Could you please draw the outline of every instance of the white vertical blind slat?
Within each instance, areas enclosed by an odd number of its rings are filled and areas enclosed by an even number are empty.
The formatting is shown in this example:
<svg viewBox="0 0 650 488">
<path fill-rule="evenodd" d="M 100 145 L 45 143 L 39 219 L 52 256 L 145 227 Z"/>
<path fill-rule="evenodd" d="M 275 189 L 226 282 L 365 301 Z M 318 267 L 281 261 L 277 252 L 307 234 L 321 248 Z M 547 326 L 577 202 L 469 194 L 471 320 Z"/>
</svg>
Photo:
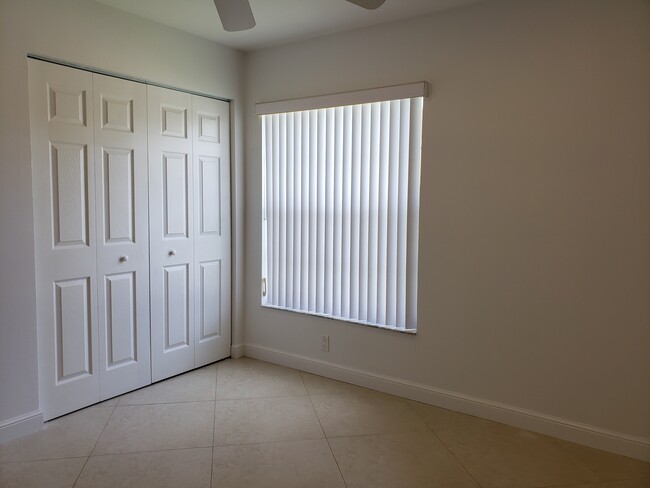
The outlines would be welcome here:
<svg viewBox="0 0 650 488">
<path fill-rule="evenodd" d="M 309 283 L 308 306 L 308 311 L 313 312 L 317 312 L 317 246 L 318 228 L 317 230 L 318 208 L 317 177 L 318 173 L 318 115 L 317 111 L 311 111 L 308 118 L 309 140 L 309 242 L 308 246 L 309 264 L 308 279 Z"/>
<path fill-rule="evenodd" d="M 344 107 L 343 138 L 342 179 L 342 187 L 341 210 L 340 216 L 342 228 L 341 241 L 341 263 L 340 267 L 341 293 L 341 303 L 340 316 L 350 317 L 350 300 L 351 292 L 350 288 L 351 278 L 351 221 L 353 216 L 351 201 L 352 173 L 353 162 L 352 161 L 352 132 L 353 128 L 352 121 L 352 106 Z"/>
<path fill-rule="evenodd" d="M 301 309 L 301 275 L 302 253 L 301 241 L 302 227 L 302 156 L 301 143 L 302 145 L 302 135 L 301 112 L 293 114 L 294 134 L 294 163 L 293 167 L 294 177 L 293 185 L 294 191 L 293 229 L 294 237 L 293 247 L 294 251 L 293 284 L 293 300 L 294 308 Z"/>
<path fill-rule="evenodd" d="M 367 321 L 377 324 L 378 318 L 377 314 L 378 292 L 379 285 L 378 281 L 379 275 L 378 271 L 379 239 L 379 210 L 380 200 L 379 196 L 380 184 L 380 172 L 381 152 L 380 148 L 381 140 L 381 103 L 372 103 L 371 109 L 370 175 L 369 173 L 370 185 L 369 232 L 368 245 L 368 286 Z"/>
<path fill-rule="evenodd" d="M 360 241 L 361 211 L 361 173 L 362 119 L 362 108 L 359 104 L 353 107 L 351 141 L 351 163 L 350 208 L 350 231 L 351 235 L 350 240 L 350 276 L 349 281 L 350 293 L 349 302 L 350 306 L 349 311 L 349 317 L 360 317 L 359 289 L 360 285 Z"/>
<path fill-rule="evenodd" d="M 262 117 L 262 131 L 261 136 L 262 140 L 261 147 L 263 164 L 262 165 L 262 249 L 264 250 L 261 257 L 261 277 L 263 281 L 270 275 L 267 266 L 267 251 L 269 247 L 267 240 L 268 238 L 268 220 L 266 216 L 266 211 L 269 207 L 267 199 L 268 197 L 268 192 L 267 188 L 268 180 L 266 173 L 268 164 L 267 149 L 267 137 L 266 133 L 267 129 L 267 119 Z M 266 303 L 267 300 L 264 288 L 262 288 L 263 292 L 262 297 L 262 303 Z"/>
<path fill-rule="evenodd" d="M 370 104 L 363 105 L 362 114 L 362 139 L 360 179 L 361 177 L 361 187 L 360 200 L 361 204 L 360 219 L 360 254 L 359 259 L 360 263 L 359 268 L 360 281 L 359 286 L 359 319 L 363 321 L 368 321 L 368 289 L 369 269 L 368 265 L 369 261 L 370 215 L 370 176 L 371 154 L 371 140 L 372 108 Z"/>
<path fill-rule="evenodd" d="M 334 230 L 334 164 L 336 147 L 335 146 L 335 108 L 328 108 L 326 112 L 326 177 L 325 220 L 325 301 L 324 305 L 326 314 L 331 315 L 333 303 L 333 282 Z"/>
<path fill-rule="evenodd" d="M 265 116 L 262 120 L 262 158 L 263 162 L 262 167 L 262 206 L 262 220 L 263 224 L 262 235 L 262 247 L 265 251 L 269 249 L 268 238 L 268 221 L 266 214 L 267 208 L 270 208 L 267 200 L 268 196 L 268 187 L 267 169 L 269 159 L 267 155 L 267 140 L 268 120 Z M 267 279 L 269 275 L 267 252 L 263 252 L 261 265 L 262 277 L 263 280 Z M 263 291 L 262 303 L 268 303 L 267 291 Z"/>
<path fill-rule="evenodd" d="M 300 302 L 302 310 L 309 310 L 309 218 L 310 214 L 309 199 L 309 116 L 308 112 L 301 112 L 300 122 L 301 126 L 301 215 L 301 254 L 300 279 L 301 283 L 300 290 Z"/>
<path fill-rule="evenodd" d="M 280 147 L 279 114 L 272 116 L 272 142 L 273 146 L 272 151 L 273 156 L 272 167 L 273 191 L 272 189 L 273 201 L 272 212 L 268 215 L 272 220 L 273 237 L 272 241 L 273 245 L 273 281 L 271 284 L 273 291 L 273 297 L 274 303 L 279 305 L 280 289 L 279 273 L 280 261 L 280 241 L 279 237 L 280 233 L 280 188 L 279 184 L 280 160 Z"/>
<path fill-rule="evenodd" d="M 422 120 L 423 98 L 413 98 L 411 102 L 409 164 L 408 201 L 408 211 L 407 259 L 406 278 L 406 295 L 407 299 L 406 314 L 406 328 L 415 329 L 417 322 L 418 267 L 418 251 L 420 184 L 420 178 L 422 134 Z"/>
<path fill-rule="evenodd" d="M 390 101 L 390 110 L 389 130 L 390 134 L 387 195 L 387 210 L 386 215 L 387 219 L 386 248 L 386 311 L 385 324 L 400 327 L 397 321 L 397 252 L 398 230 L 398 200 L 399 170 L 400 162 L 399 158 L 400 140 L 400 101 Z"/>
<path fill-rule="evenodd" d="M 317 267 L 316 271 L 317 287 L 317 296 L 316 311 L 319 313 L 325 313 L 325 254 L 326 200 L 326 143 L 327 145 L 326 132 L 327 127 L 326 120 L 326 110 L 322 109 L 318 111 L 318 135 L 317 148 L 318 156 L 317 160 L 318 172 L 317 180 L 318 212 L 316 219 L 317 227 Z"/>
<path fill-rule="evenodd" d="M 379 174 L 378 205 L 377 224 L 378 222 L 377 247 L 377 258 L 376 262 L 377 270 L 377 283 L 376 322 L 386 324 L 387 262 L 387 229 L 388 205 L 388 184 L 391 140 L 390 127 L 390 102 L 381 102 L 380 107 Z"/>
<path fill-rule="evenodd" d="M 417 322 L 417 270 L 422 98 L 417 98 L 263 116 L 262 136 L 264 219 L 263 245 L 265 254 L 262 259 L 263 275 L 267 280 L 267 294 L 262 303 L 280 307 L 401 329 L 415 329 Z"/>
<path fill-rule="evenodd" d="M 397 324 L 401 327 L 406 327 L 406 303 L 407 299 L 406 288 L 407 260 L 408 205 L 408 188 L 410 143 L 410 100 L 401 100 L 400 115 L 399 181 L 398 190 L 397 254 L 396 313 Z"/>
<path fill-rule="evenodd" d="M 286 115 L 286 127 L 285 131 L 286 157 L 285 177 L 286 185 L 286 208 L 285 212 L 286 218 L 286 276 L 285 280 L 286 285 L 285 306 L 289 308 L 293 308 L 293 272 L 295 255 L 294 254 L 294 150 L 294 129 L 293 122 L 295 113 L 290 113 Z"/>
<path fill-rule="evenodd" d="M 341 280 L 342 272 L 341 268 L 342 262 L 342 208 L 343 186 L 343 155 L 344 151 L 343 142 L 344 126 L 344 115 L 342 106 L 335 109 L 335 120 L 334 125 L 335 135 L 333 175 L 333 242 L 332 247 L 333 251 L 332 304 L 332 315 L 341 316 L 341 295 L 342 285 Z"/>
<path fill-rule="evenodd" d="M 279 114 L 279 190 L 279 243 L 278 245 L 280 250 L 278 267 L 279 271 L 278 300 L 280 306 L 286 306 L 286 275 L 287 265 L 286 261 L 287 255 L 287 247 L 286 243 L 287 229 L 287 191 L 286 176 L 287 172 L 286 137 L 286 114 Z"/>
</svg>

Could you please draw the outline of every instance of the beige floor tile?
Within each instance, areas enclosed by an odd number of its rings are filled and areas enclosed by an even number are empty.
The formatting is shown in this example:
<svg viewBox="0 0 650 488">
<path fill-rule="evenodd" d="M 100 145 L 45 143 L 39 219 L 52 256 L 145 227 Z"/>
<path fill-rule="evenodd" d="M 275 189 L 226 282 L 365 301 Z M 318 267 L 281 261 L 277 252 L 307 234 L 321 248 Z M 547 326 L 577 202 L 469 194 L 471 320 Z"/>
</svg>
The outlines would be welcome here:
<svg viewBox="0 0 650 488">
<path fill-rule="evenodd" d="M 306 441 L 271 443 L 221 447 L 214 447 L 213 476 L 213 488 L 326 488 L 344 488 L 343 482 L 326 440 L 311 440 Z"/>
<path fill-rule="evenodd" d="M 611 481 L 606 483 L 606 488 L 650 488 L 650 476 L 642 479 L 625 480 Z"/>
<path fill-rule="evenodd" d="M 30 435 L 16 439 L 0 445 L 0 462 L 54 459 L 89 456 L 95 444 L 114 409 L 113 407 L 105 407 L 93 406 L 51 421 L 46 423 L 43 429 Z"/>
<path fill-rule="evenodd" d="M 408 402 L 426 424 L 430 428 L 434 430 L 438 428 L 447 428 L 451 425 L 456 426 L 461 426 L 466 422 L 468 418 L 476 418 L 457 412 L 441 408 L 434 407 L 430 405 L 410 400 Z"/>
<path fill-rule="evenodd" d="M 650 488 L 650 478 L 645 478 L 643 479 L 621 480 L 615 481 L 594 483 L 574 485 L 563 485 L 559 487 L 551 487 L 554 488 Z"/>
<path fill-rule="evenodd" d="M 86 457 L 80 458 L 62 459 L 43 461 L 33 461 L 9 463 L 4 463 L 0 464 L 0 486 L 4 488 L 71 488 L 74 484 L 86 461 Z"/>
<path fill-rule="evenodd" d="M 479 488 L 464 469 L 432 433 L 428 431 L 365 436 L 343 437 L 330 439 L 330 445 L 348 488 L 395 488 L 445 487 L 462 488 Z"/>
<path fill-rule="evenodd" d="M 560 446 L 568 453 L 598 475 L 603 481 L 610 481 L 640 478 L 650 478 L 650 464 L 642 461 L 610 453 L 569 442 L 553 438 L 553 442 Z"/>
<path fill-rule="evenodd" d="M 599 481 L 596 475 L 570 456 L 547 437 L 493 422 L 427 405 L 414 403 L 412 405 L 447 447 L 466 468 L 483 488 L 515 488 L 550 486 L 595 482 Z"/>
<path fill-rule="evenodd" d="M 114 454 L 143 451 L 200 447 L 207 447 L 212 445 L 214 410 L 214 402 L 200 402 L 196 403 L 182 403 L 149 405 L 117 406 L 112 416 L 93 451 L 93 455 L 106 454 Z"/>
<path fill-rule="evenodd" d="M 234 399 L 308 395 L 298 371 L 264 362 L 246 358 L 234 360 L 227 360 L 220 363 L 217 370 L 217 399 Z"/>
<path fill-rule="evenodd" d="M 303 396 L 232 400 L 216 401 L 214 439 L 215 445 L 228 445 L 280 441 L 319 439 L 325 437 L 309 397 Z"/>
<path fill-rule="evenodd" d="M 327 437 L 377 434 L 410 431 L 427 431 L 426 427 L 406 401 L 400 398 L 367 390 L 361 392 L 331 395 L 311 395 L 312 401 Z"/>
<path fill-rule="evenodd" d="M 308 392 L 311 395 L 343 394 L 361 392 L 367 392 L 367 389 L 347 383 L 334 380 L 320 376 L 304 372 L 300 372 Z"/>
<path fill-rule="evenodd" d="M 209 365 L 209 366 L 174 377 L 124 395 L 119 398 L 119 405 L 130 405 L 187 402 L 211 401 L 215 399 L 217 365 Z"/>
<path fill-rule="evenodd" d="M 150 452 L 145 452 L 91 457 L 83 470 L 75 488 L 105 488 L 126 487 L 149 488 L 205 488 L 210 487 L 212 455 L 212 448 L 201 448 Z"/>
</svg>

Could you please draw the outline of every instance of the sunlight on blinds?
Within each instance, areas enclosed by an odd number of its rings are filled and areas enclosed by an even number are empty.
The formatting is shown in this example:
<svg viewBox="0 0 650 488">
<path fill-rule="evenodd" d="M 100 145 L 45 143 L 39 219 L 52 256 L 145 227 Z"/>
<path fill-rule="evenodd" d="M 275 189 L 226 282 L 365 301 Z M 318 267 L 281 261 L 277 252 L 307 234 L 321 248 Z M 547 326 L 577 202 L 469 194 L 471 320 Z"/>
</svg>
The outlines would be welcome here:
<svg viewBox="0 0 650 488">
<path fill-rule="evenodd" d="M 417 323 L 418 230 L 419 208 L 421 135 L 423 97 L 405 99 L 262 116 L 263 208 L 262 304 L 270 306 L 384 327 L 414 331 Z"/>
</svg>

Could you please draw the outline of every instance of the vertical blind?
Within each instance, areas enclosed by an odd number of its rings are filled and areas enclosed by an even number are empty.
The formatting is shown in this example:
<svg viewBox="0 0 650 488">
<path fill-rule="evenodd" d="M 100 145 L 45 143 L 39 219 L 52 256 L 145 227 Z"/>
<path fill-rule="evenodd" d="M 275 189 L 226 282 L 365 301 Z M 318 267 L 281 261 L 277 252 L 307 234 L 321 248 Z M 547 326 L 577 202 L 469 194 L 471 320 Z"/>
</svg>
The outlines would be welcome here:
<svg viewBox="0 0 650 488">
<path fill-rule="evenodd" d="M 262 116 L 263 197 L 262 305 L 327 316 L 372 325 L 404 330 L 415 330 L 417 322 L 418 233 L 421 137 L 423 97 L 266 115 Z"/>
</svg>

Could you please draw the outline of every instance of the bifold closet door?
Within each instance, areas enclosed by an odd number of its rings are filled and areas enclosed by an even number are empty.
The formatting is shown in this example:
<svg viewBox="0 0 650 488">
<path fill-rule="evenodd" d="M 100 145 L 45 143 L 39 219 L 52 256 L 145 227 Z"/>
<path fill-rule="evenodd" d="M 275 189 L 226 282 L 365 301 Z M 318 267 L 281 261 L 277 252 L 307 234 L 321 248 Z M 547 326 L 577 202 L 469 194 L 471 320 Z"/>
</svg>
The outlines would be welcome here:
<svg viewBox="0 0 650 488">
<path fill-rule="evenodd" d="M 194 222 L 193 218 L 194 198 L 192 156 L 192 122 L 191 95 L 163 88 L 148 86 L 149 156 L 150 277 L 151 309 L 151 340 L 152 380 L 157 381 L 194 368 L 194 312 L 193 299 L 194 277 L 193 250 Z"/>
<path fill-rule="evenodd" d="M 95 156 L 93 148 L 93 99 L 92 74 L 30 59 L 28 64 L 29 74 L 30 111 L 37 281 L 37 306 L 40 404 L 45 421 L 98 401 L 100 397 L 96 279 L 95 200 L 94 182 L 95 174 Z"/>
<path fill-rule="evenodd" d="M 195 291 L 194 295 L 195 321 L 195 368 L 230 356 L 231 334 L 231 267 L 230 200 L 229 103 L 197 96 L 192 96 L 192 103 L 194 134 L 193 139 L 195 231 L 194 237 Z"/>
<path fill-rule="evenodd" d="M 228 103 L 31 59 L 28 63 L 34 204 L 40 404 L 47 420 L 126 392 L 229 356 L 231 320 L 229 110 Z"/>
<path fill-rule="evenodd" d="M 150 229 L 152 377 L 154 382 L 230 356 L 231 327 L 230 200 L 229 103 L 166 89 L 148 86 L 149 124 L 149 169 Z"/>
<path fill-rule="evenodd" d="M 102 400 L 115 396 L 151 383 L 149 311 L 148 179 L 147 162 L 147 122 L 146 85 L 106 76 L 93 74 L 95 118 L 94 124 L 96 217 L 97 229 L 98 322 L 99 326 L 100 390 Z"/>
<path fill-rule="evenodd" d="M 31 141 L 34 194 L 40 402 L 46 420 L 134 389 L 150 383 L 148 232 L 146 87 L 141 84 L 29 59 Z"/>
</svg>

